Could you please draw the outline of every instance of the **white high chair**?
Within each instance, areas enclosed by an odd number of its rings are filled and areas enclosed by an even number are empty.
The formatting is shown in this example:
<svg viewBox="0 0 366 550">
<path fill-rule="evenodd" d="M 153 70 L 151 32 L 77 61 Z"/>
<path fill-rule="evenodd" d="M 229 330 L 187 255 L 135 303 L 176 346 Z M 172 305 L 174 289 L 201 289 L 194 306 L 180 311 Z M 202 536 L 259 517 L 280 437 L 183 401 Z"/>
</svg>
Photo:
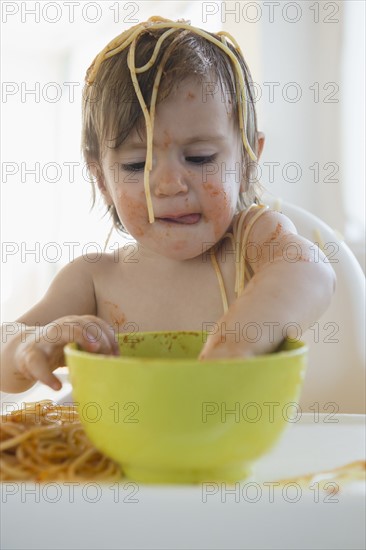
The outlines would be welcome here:
<svg viewBox="0 0 366 550">
<path fill-rule="evenodd" d="M 319 244 L 331 263 L 337 277 L 336 290 L 329 308 L 314 326 L 305 333 L 301 339 L 309 345 L 309 364 L 300 401 L 301 410 L 330 413 L 365 413 L 365 277 L 357 260 L 349 248 L 329 226 L 316 216 L 297 206 L 275 199 L 266 198 L 263 202 L 272 208 L 280 211 L 291 219 L 295 225 L 299 234 L 311 241 Z"/>
</svg>

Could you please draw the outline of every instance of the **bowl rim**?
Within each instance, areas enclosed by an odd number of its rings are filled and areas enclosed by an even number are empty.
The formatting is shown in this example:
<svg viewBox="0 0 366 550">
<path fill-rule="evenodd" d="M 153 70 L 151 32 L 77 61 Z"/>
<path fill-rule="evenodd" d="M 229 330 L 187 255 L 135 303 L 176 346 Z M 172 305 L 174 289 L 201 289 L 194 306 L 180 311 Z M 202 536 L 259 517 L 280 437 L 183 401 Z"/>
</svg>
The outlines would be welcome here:
<svg viewBox="0 0 366 550">
<path fill-rule="evenodd" d="M 285 350 L 269 354 L 262 354 L 250 357 L 244 359 L 239 357 L 229 358 L 223 358 L 200 360 L 197 357 L 193 358 L 181 358 L 172 360 L 172 358 L 166 357 L 157 358 L 128 356 L 116 356 L 105 354 L 100 354 L 78 349 L 76 342 L 65 344 L 64 349 L 65 357 L 93 357 L 93 362 L 101 362 L 108 358 L 110 364 L 116 363 L 123 364 L 148 364 L 152 366 L 172 365 L 176 366 L 187 365 L 187 363 L 195 363 L 200 362 L 203 366 L 215 364 L 220 365 L 248 365 L 251 363 L 257 363 L 261 361 L 265 358 L 271 357 L 271 364 L 276 363 L 285 357 L 289 358 L 307 354 L 309 348 L 307 344 L 301 340 L 294 340 L 295 348 L 290 350 Z M 203 331 L 190 331 L 144 331 L 133 333 L 118 333 L 118 339 L 129 336 L 159 335 L 168 334 L 185 334 L 200 333 Z"/>
</svg>

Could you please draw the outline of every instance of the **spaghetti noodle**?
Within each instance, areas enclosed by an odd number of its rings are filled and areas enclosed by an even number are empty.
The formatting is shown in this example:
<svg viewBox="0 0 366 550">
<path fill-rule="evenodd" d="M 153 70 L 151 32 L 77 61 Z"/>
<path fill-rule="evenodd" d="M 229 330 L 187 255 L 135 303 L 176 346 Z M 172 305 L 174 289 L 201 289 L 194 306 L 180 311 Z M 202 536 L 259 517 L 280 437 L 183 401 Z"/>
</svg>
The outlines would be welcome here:
<svg viewBox="0 0 366 550">
<path fill-rule="evenodd" d="M 360 481 L 365 482 L 366 480 L 366 460 L 358 460 L 332 469 L 285 479 L 281 479 L 275 482 L 277 487 L 282 487 L 289 484 L 295 484 L 301 487 L 312 487 L 314 483 L 318 483 L 323 482 L 324 490 L 328 492 L 335 493 L 339 492 L 340 488 L 338 484 L 345 485 L 343 484 Z"/>
<path fill-rule="evenodd" d="M 248 266 L 247 253 L 247 243 L 250 232 L 257 219 L 269 208 L 264 205 L 252 205 L 249 209 L 240 213 L 236 218 L 234 223 L 232 232 L 226 233 L 223 238 L 229 238 L 233 245 L 235 252 L 235 267 L 236 271 L 235 282 L 235 291 L 237 299 L 243 293 L 246 279 L 248 281 L 250 277 Z M 217 247 L 212 247 L 210 251 L 210 255 L 212 263 L 218 279 L 222 300 L 224 312 L 228 312 L 228 301 L 222 275 L 215 254 Z M 252 217 L 243 232 L 245 218 L 249 212 L 253 207 L 257 207 L 258 211 Z"/>
<path fill-rule="evenodd" d="M 0 431 L 0 481 L 18 480 L 25 481 L 37 481 L 62 480 L 75 481 L 96 480 L 107 481 L 120 479 L 122 475 L 119 465 L 98 451 L 89 441 L 81 424 L 75 406 L 65 406 L 57 405 L 48 400 L 34 403 L 27 403 L 19 410 L 1 416 Z"/>
<path fill-rule="evenodd" d="M 234 67 L 236 77 L 235 82 L 239 119 L 239 126 L 242 136 L 243 145 L 251 159 L 256 162 L 257 158 L 249 143 L 246 126 L 247 108 L 246 86 L 243 71 L 237 58 L 228 45 L 229 40 L 235 51 L 242 57 L 242 53 L 238 44 L 230 34 L 223 31 L 216 34 L 217 38 L 204 30 L 190 25 L 188 21 L 173 21 L 155 16 L 150 18 L 146 22 L 140 23 L 125 31 L 111 41 L 96 57 L 87 72 L 86 82 L 90 87 L 95 81 L 102 62 L 119 53 L 129 47 L 127 61 L 130 72 L 132 83 L 144 117 L 146 127 L 147 145 L 146 159 L 144 171 L 144 187 L 147 204 L 149 221 L 151 224 L 155 221 L 150 191 L 149 176 L 152 166 L 152 146 L 154 127 L 154 120 L 158 90 L 165 63 L 173 45 L 182 37 L 182 32 L 173 40 L 160 63 L 154 83 L 150 106 L 150 112 L 145 102 L 138 81 L 137 75 L 149 70 L 154 64 L 157 58 L 161 45 L 166 38 L 180 30 L 184 33 L 191 32 L 204 38 L 225 52 Z M 135 52 L 138 40 L 142 34 L 151 30 L 161 30 L 167 29 L 158 39 L 151 57 L 149 61 L 140 67 L 135 67 Z"/>
</svg>

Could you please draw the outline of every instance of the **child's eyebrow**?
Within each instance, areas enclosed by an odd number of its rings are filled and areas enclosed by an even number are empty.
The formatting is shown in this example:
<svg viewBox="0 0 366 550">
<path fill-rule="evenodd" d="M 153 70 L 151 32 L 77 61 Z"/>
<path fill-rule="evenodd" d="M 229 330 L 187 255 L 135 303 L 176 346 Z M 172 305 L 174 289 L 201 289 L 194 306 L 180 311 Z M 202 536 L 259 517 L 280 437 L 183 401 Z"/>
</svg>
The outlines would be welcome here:
<svg viewBox="0 0 366 550">
<path fill-rule="evenodd" d="M 215 134 L 209 134 L 211 135 L 203 136 L 193 136 L 189 138 L 182 143 L 185 145 L 194 143 L 207 142 L 217 142 L 224 141 L 228 137 L 222 134 L 218 134 L 214 135 Z"/>
<path fill-rule="evenodd" d="M 196 143 L 219 142 L 225 141 L 228 137 L 222 134 L 211 134 L 211 135 L 204 136 L 206 135 L 198 136 L 192 136 L 180 142 L 181 145 L 188 145 Z M 131 140 L 132 141 L 125 142 L 119 147 L 124 149 L 122 150 L 139 149 L 146 149 L 146 142 L 139 141 L 135 141 Z M 153 142 L 153 147 L 158 147 L 160 146 L 159 142 L 155 142 L 155 139 Z"/>
</svg>

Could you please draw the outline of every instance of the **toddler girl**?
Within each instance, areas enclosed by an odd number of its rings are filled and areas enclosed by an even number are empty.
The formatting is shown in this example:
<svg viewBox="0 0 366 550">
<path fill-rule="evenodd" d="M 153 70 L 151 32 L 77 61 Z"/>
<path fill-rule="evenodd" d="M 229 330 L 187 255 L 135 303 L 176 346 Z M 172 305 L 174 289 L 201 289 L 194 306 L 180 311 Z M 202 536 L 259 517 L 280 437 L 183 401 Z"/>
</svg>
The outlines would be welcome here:
<svg viewBox="0 0 366 550">
<path fill-rule="evenodd" d="M 72 340 L 87 351 L 118 355 L 116 332 L 175 330 L 203 330 L 210 336 L 202 342 L 201 359 L 245 357 L 274 351 L 285 337 L 297 337 L 317 320 L 328 306 L 334 288 L 335 274 L 320 251 L 321 261 L 315 262 L 310 242 L 299 236 L 292 222 L 280 213 L 268 210 L 261 202 L 255 177 L 256 165 L 264 146 L 264 135 L 258 131 L 249 70 L 235 40 L 225 33 L 212 34 L 190 26 L 187 22 L 175 22 L 155 17 L 121 34 L 97 56 L 87 73 L 83 102 L 83 152 L 91 173 L 118 230 L 133 237 L 135 245 L 93 259 L 80 257 L 62 269 L 42 300 L 13 324 L 4 325 L 1 389 L 8 392 L 23 392 L 38 379 L 56 390 L 62 386 L 53 371 L 64 363 L 63 346 Z"/>
</svg>

